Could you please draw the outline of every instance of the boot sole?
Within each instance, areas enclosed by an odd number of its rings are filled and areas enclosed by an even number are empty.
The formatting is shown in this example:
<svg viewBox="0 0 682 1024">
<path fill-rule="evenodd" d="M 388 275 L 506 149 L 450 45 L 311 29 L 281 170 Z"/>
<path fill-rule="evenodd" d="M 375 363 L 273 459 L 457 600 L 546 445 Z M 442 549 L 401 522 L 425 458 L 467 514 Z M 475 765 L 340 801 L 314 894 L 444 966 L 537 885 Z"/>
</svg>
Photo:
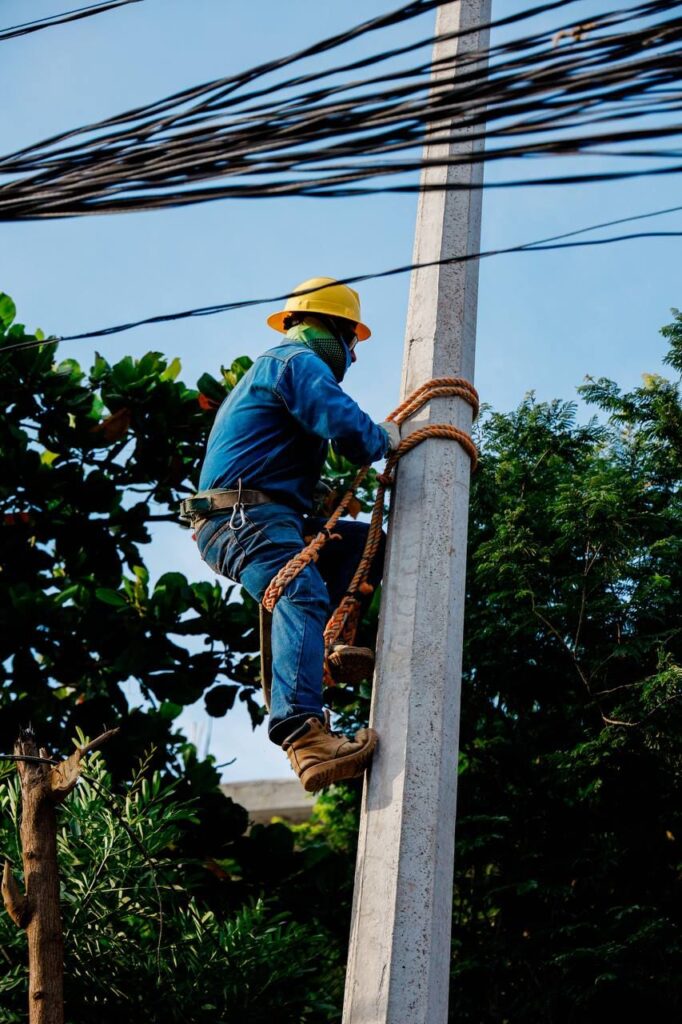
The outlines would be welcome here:
<svg viewBox="0 0 682 1024">
<path fill-rule="evenodd" d="M 365 680 L 371 680 L 374 672 L 375 659 L 372 651 L 367 648 L 358 648 L 357 653 L 345 651 L 330 654 L 328 661 L 329 668 L 333 679 L 338 683 L 357 684 Z"/>
<path fill-rule="evenodd" d="M 305 770 L 299 778 L 306 792 L 316 792 L 321 789 L 336 782 L 357 777 L 364 772 L 372 756 L 378 742 L 378 735 L 374 730 L 368 729 L 369 739 L 365 746 L 361 751 L 328 761 Z"/>
</svg>

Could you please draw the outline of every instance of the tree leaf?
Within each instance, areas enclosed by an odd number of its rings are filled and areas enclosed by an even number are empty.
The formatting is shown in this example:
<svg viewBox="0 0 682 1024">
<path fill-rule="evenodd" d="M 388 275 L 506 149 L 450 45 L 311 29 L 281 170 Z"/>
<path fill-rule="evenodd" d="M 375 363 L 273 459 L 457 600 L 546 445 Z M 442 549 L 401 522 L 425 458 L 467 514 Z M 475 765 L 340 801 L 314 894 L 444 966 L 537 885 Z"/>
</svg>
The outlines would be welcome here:
<svg viewBox="0 0 682 1024">
<path fill-rule="evenodd" d="M 0 325 L 5 332 L 13 322 L 16 316 L 16 307 L 13 301 L 7 294 L 0 292 Z"/>
<path fill-rule="evenodd" d="M 98 600 L 106 604 L 116 607 L 127 607 L 128 603 L 122 594 L 108 588 L 98 587 L 95 591 L 95 595 Z"/>
<path fill-rule="evenodd" d="M 204 694 L 204 699 L 207 713 L 213 717 L 222 717 L 233 707 L 236 695 L 239 689 L 236 685 L 222 684 L 214 687 Z"/>
<path fill-rule="evenodd" d="M 160 380 L 165 381 L 175 381 L 181 371 L 181 361 L 179 357 L 175 357 L 164 371 L 160 374 Z"/>
</svg>

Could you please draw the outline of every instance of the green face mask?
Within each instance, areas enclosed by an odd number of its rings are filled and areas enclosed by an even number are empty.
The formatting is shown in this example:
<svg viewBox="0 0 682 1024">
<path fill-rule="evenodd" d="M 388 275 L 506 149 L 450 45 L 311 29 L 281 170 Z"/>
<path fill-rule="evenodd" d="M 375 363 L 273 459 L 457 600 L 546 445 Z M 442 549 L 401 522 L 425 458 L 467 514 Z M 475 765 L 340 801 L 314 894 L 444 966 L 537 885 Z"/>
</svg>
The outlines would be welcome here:
<svg viewBox="0 0 682 1024">
<path fill-rule="evenodd" d="M 331 368 L 337 382 L 341 382 L 351 363 L 351 356 L 350 351 L 344 342 L 334 337 L 329 330 L 322 323 L 311 317 L 310 319 L 289 329 L 286 335 L 288 340 L 306 345 Z"/>
</svg>

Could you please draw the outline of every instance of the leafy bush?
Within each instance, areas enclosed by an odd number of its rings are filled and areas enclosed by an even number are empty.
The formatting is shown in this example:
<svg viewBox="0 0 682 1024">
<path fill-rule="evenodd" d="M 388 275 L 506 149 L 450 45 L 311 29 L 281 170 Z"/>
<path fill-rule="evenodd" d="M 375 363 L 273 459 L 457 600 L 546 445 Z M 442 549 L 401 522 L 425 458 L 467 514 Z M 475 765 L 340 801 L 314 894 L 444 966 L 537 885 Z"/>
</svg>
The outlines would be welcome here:
<svg viewBox="0 0 682 1024">
<path fill-rule="evenodd" d="M 257 694 L 257 610 L 252 600 L 238 600 L 235 588 L 207 582 L 191 583 L 180 573 L 168 571 L 151 587 L 142 554 L 156 522 L 178 522 L 178 501 L 196 489 L 201 458 L 217 402 L 179 380 L 180 362 L 151 351 L 137 360 L 127 356 L 112 364 L 99 354 L 88 373 L 73 359 L 57 360 L 58 343 L 24 332 L 10 298 L 0 293 L 0 608 L 0 749 L 10 749 L 21 725 L 31 721 L 43 741 L 63 749 L 77 728 L 95 736 L 105 720 L 109 726 L 125 724 L 124 734 L 112 744 L 107 756 L 114 777 L 127 778 L 139 750 L 155 748 L 155 767 L 175 769 L 184 739 L 173 725 L 182 708 L 206 695 L 209 713 L 225 714 L 237 696 L 246 703 L 256 724 L 264 717 Z M 205 374 L 199 385 L 224 398 L 252 362 L 244 356 L 222 371 L 220 383 Z M 136 680 L 147 703 L 130 709 L 123 687 L 130 679 Z M 42 339 L 38 347 L 7 351 L 8 345 Z M 224 688 L 219 703 L 210 694 L 216 683 Z"/>
<path fill-rule="evenodd" d="M 245 833 L 245 815 L 223 798 L 211 760 L 202 762 L 172 725 L 183 703 L 205 692 L 215 712 L 243 698 L 258 723 L 255 606 L 209 584 L 193 584 L 172 572 L 150 587 L 140 551 L 156 518 L 174 519 L 174 502 L 195 484 L 200 454 L 216 405 L 248 366 L 243 358 L 216 379 L 205 373 L 194 392 L 178 381 L 179 366 L 156 353 L 110 365 L 99 357 L 88 377 L 71 361 L 54 364 L 55 345 L 3 356 L 0 340 L 0 500 L 3 516 L 0 586 L 0 741 L 6 749 L 25 720 L 56 747 L 80 725 L 91 733 L 123 720 L 126 739 L 107 752 L 113 776 L 154 862 L 154 872 L 133 842 L 84 782 L 65 808 L 63 847 L 66 921 L 76 914 L 67 955 L 71 1024 L 81 1024 L 95 1004 L 104 1023 L 118 1010 L 108 986 L 115 987 L 131 1020 L 209 1021 L 338 1022 L 350 909 L 359 788 L 339 788 L 323 798 L 311 822 L 293 830 L 277 824 Z M 681 936 L 682 633 L 678 619 L 682 597 L 682 407 L 679 382 L 645 374 L 642 386 L 624 394 L 612 380 L 588 381 L 580 390 L 601 416 L 581 425 L 573 403 L 525 400 L 511 414 L 487 413 L 478 429 L 482 463 L 472 482 L 453 931 L 451 1019 L 459 1024 L 590 1024 L 616 1015 L 656 1019 L 679 1015 Z M 22 1011 L 23 938 L 3 917 L 0 944 L 10 965 L 0 989 L 15 1022 Z M 366 719 L 370 689 L 336 688 L 333 702 L 349 724 Z M 138 779 L 128 786 L 133 758 L 156 743 L 151 767 L 165 771 L 156 796 Z M 662 331 L 670 345 L 668 364 L 682 372 L 682 314 Z M 150 700 L 148 709 L 128 709 L 120 685 L 133 674 Z M 0 297 L 0 318 L 7 339 L 22 337 L 10 300 Z M 1 840 L 16 862 L 15 834 L 6 819 Z M 349 467 L 331 462 L 329 479 L 344 484 Z M 207 650 L 191 654 L 181 638 L 205 638 Z M 159 918 L 154 878 L 159 887 L 164 922 L 158 961 Z M 90 843 L 82 846 L 68 830 L 73 819 Z M 214 680 L 232 690 L 210 697 Z M 101 865 L 112 828 L 118 837 Z M 372 479 L 361 501 L 371 500 Z"/>
<path fill-rule="evenodd" d="M 80 1024 L 94 1015 L 104 1024 L 125 1018 L 128 1024 L 146 1024 L 154 1020 L 193 1024 L 225 1024 L 268 1021 L 299 1022 L 326 1020 L 327 1002 L 318 980 L 325 978 L 328 942 L 318 928 L 296 923 L 288 913 L 273 911 L 266 899 L 257 899 L 229 914 L 221 914 L 199 903 L 185 884 L 192 867 L 177 858 L 173 848 L 186 823 L 197 823 L 192 806 L 177 801 L 174 784 L 164 785 L 157 771 L 147 778 L 147 764 L 141 765 L 123 798 L 113 793 L 103 757 L 97 753 L 90 758 L 85 776 L 59 810 L 58 850 L 62 881 L 62 901 L 66 949 L 65 992 L 67 1024 Z M 19 1024 L 24 1020 L 27 983 L 25 936 L 4 912 L 0 916 L 0 943 L 7 966 L 0 978 L 0 1020 L 5 1024 Z M 22 862 L 17 840 L 19 793 L 14 766 L 6 763 L 0 797 L 2 854 L 18 866 Z"/>
<path fill-rule="evenodd" d="M 657 1020 L 680 1015 L 682 995 L 678 964 L 682 951 L 681 917 L 682 647 L 679 612 L 682 601 L 682 407 L 679 381 L 645 374 L 642 385 L 625 394 L 610 380 L 587 381 L 580 390 L 601 416 L 580 425 L 573 403 L 539 403 L 530 395 L 510 414 L 491 413 L 481 426 L 482 461 L 473 482 L 465 639 L 465 667 L 455 883 L 452 1018 L 460 1024 L 595 1022 L 616 1017 Z M 682 371 L 682 317 L 662 331 L 671 344 L 667 363 Z"/>
</svg>

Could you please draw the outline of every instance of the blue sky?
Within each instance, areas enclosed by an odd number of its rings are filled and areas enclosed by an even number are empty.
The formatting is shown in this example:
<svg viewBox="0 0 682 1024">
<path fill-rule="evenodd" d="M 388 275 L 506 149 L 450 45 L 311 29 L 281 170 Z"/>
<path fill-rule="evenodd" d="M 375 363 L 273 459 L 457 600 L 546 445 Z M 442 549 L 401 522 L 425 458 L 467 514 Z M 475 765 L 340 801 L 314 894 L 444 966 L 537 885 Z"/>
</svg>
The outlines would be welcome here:
<svg viewBox="0 0 682 1024">
<path fill-rule="evenodd" d="M 22 322 L 65 335 L 158 313 L 282 292 L 311 275 L 347 276 L 410 263 L 416 202 L 415 196 L 379 196 L 366 198 L 229 201 L 166 211 L 1 226 L 0 289 L 14 296 Z M 301 0 L 251 0 L 250 4 L 212 0 L 146 0 L 111 13 L 0 43 L 1 136 L 3 152 L 277 56 L 397 6 L 397 0 L 358 0 L 340 5 Z M 542 399 L 571 397 L 586 374 L 611 376 L 628 388 L 638 383 L 643 372 L 660 372 L 664 346 L 657 329 L 670 320 L 669 307 L 682 305 L 679 240 L 630 241 L 616 246 L 496 257 L 481 263 L 476 384 L 483 400 L 499 410 L 512 409 L 530 389 Z M 499 248 L 602 221 L 682 203 L 678 177 L 586 186 L 489 190 L 484 197 L 482 249 Z M 254 308 L 220 316 L 151 327 L 97 341 L 66 344 L 61 352 L 87 363 L 98 348 L 110 358 L 154 349 L 182 359 L 184 379 L 190 382 L 245 352 L 254 356 L 274 339 L 263 323 L 268 309 Z M 378 420 L 397 403 L 408 283 L 407 275 L 362 285 L 363 315 L 374 331 L 347 381 L 349 391 Z M 233 714 L 213 723 L 212 751 L 223 761 L 238 757 L 225 778 L 286 777 L 289 766 L 260 730 L 253 738 L 245 719 Z M 186 534 L 171 527 L 159 532 L 148 558 L 153 574 L 176 568 L 195 578 L 207 577 Z M 382 34 L 364 37 L 343 52 L 357 58 L 385 45 L 404 43 L 432 32 L 432 14 Z M 78 5 L 52 0 L 1 0 L 0 28 Z M 199 706 L 187 712 L 182 722 L 206 740 L 206 717 Z M 568 8 L 579 18 L 619 5 L 595 0 Z M 528 165 L 505 164 L 487 173 L 488 181 L 527 173 Z M 495 0 L 497 17 L 530 5 L 513 0 Z M 558 161 L 533 164 L 533 173 L 558 173 L 568 165 Z M 651 224 L 682 231 L 682 213 Z M 535 23 L 553 26 L 569 18 L 565 12 Z M 578 166 L 597 168 L 597 159 Z"/>
</svg>

